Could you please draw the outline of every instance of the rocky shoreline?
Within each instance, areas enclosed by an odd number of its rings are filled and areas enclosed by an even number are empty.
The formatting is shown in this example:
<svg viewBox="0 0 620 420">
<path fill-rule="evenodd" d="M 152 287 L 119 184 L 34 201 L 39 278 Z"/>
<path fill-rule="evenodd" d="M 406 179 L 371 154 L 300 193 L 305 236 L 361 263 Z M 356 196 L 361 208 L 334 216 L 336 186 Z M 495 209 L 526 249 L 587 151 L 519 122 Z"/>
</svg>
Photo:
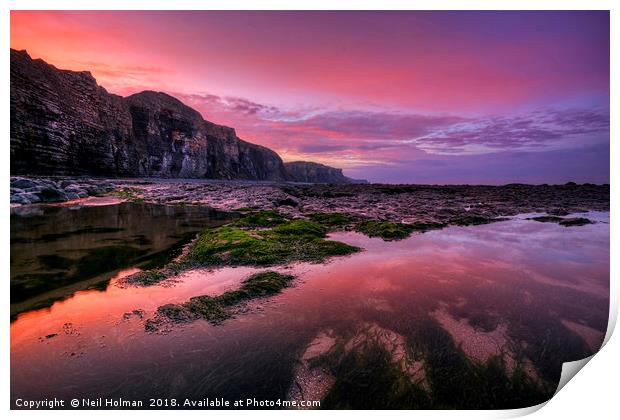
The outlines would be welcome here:
<svg viewBox="0 0 620 420">
<path fill-rule="evenodd" d="M 42 203 L 40 204 L 64 202 L 84 198 L 91 196 L 100 196 L 114 191 L 116 187 L 113 183 L 103 180 L 87 178 L 76 179 L 68 178 L 39 178 L 11 177 L 10 182 L 10 199 L 11 205 L 18 204 L 24 205 Z"/>
<path fill-rule="evenodd" d="M 90 196 L 111 194 L 129 200 L 152 203 L 183 205 L 201 205 L 224 211 L 249 211 L 276 210 L 290 217 L 305 218 L 314 213 L 342 213 L 364 219 L 410 224 L 420 223 L 465 225 L 487 223 L 499 218 L 528 213 L 542 213 L 557 217 L 588 211 L 609 211 L 609 185 L 578 184 L 570 183 L 562 185 L 536 185 L 512 184 L 499 186 L 445 185 L 343 184 L 339 185 L 241 181 L 155 179 L 111 179 L 56 177 L 11 177 L 11 204 L 31 204 L 70 201 Z"/>
</svg>

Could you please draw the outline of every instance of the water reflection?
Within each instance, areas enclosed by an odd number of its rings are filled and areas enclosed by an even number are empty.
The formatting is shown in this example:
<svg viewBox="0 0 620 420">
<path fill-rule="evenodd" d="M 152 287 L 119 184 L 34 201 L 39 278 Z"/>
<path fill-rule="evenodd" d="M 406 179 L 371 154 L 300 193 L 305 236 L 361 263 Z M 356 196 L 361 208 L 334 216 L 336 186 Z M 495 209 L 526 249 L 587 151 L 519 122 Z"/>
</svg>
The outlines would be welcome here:
<svg viewBox="0 0 620 420">
<path fill-rule="evenodd" d="M 200 321 L 178 327 L 166 334 L 146 334 L 143 323 L 161 304 L 186 301 L 190 296 L 221 293 L 234 287 L 256 268 L 226 268 L 213 271 L 199 270 L 185 274 L 173 285 L 125 289 L 111 283 L 105 291 L 83 291 L 47 310 L 24 313 L 11 325 L 11 391 L 13 397 L 49 397 L 202 398 L 207 397 L 273 399 L 289 397 L 303 357 L 324 337 L 347 348 L 371 335 L 392 342 L 382 348 L 409 355 L 393 359 L 416 368 L 414 373 L 430 391 L 426 397 L 389 401 L 398 407 L 503 408 L 530 405 L 550 396 L 559 377 L 562 362 L 586 357 L 599 347 L 607 325 L 609 294 L 609 235 L 608 214 L 588 214 L 597 224 L 571 228 L 521 219 L 468 228 L 455 227 L 419 235 L 400 242 L 385 242 L 352 233 L 335 234 L 335 239 L 364 247 L 367 251 L 320 265 L 305 264 L 279 269 L 298 274 L 296 286 L 269 300 L 252 304 L 247 312 L 216 327 Z M 325 367 L 333 377 L 324 393 L 326 406 L 338 408 L 376 406 L 393 396 L 393 381 L 374 390 L 383 394 L 369 395 L 373 385 L 393 380 L 387 375 L 363 377 L 386 360 L 374 356 L 363 359 L 345 351 L 336 364 Z M 534 393 L 528 383 L 548 384 L 547 393 Z"/>
<path fill-rule="evenodd" d="M 186 207 L 131 203 L 123 203 L 114 205 L 92 206 L 30 206 L 11 209 L 11 315 L 36 307 L 48 306 L 57 299 L 69 295 L 75 291 L 93 287 L 105 289 L 108 280 L 120 269 L 135 266 L 146 267 L 166 263 L 170 258 L 172 253 L 202 228 L 222 224 L 225 220 L 222 213 L 203 207 Z"/>
</svg>

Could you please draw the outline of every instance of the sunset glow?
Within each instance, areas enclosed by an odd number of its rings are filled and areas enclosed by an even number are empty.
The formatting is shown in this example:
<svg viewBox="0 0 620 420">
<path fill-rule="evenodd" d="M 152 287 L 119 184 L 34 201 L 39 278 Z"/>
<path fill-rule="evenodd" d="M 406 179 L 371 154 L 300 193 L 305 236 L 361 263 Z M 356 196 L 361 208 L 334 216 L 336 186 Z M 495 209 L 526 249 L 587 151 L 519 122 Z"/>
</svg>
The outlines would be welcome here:
<svg viewBox="0 0 620 420">
<path fill-rule="evenodd" d="M 88 70 L 109 91 L 123 96 L 147 89 L 167 92 L 200 111 L 205 119 L 235 128 L 240 138 L 272 148 L 286 160 L 310 160 L 344 168 L 346 175 L 375 181 L 426 183 L 509 183 L 609 182 L 609 12 L 175 12 L 135 11 L 102 12 L 16 11 L 11 13 L 11 46 L 63 69 Z"/>
</svg>

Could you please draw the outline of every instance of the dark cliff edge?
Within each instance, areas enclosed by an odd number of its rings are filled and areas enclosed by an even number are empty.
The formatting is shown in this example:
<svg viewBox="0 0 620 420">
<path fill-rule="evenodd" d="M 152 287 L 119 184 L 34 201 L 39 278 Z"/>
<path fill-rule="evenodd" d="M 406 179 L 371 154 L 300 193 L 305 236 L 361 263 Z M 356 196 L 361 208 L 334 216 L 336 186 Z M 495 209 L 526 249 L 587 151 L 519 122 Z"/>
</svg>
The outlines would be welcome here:
<svg viewBox="0 0 620 420">
<path fill-rule="evenodd" d="M 312 162 L 298 161 L 293 162 L 288 162 L 284 164 L 287 172 L 292 181 L 310 183 L 365 183 L 368 181 L 362 180 L 357 180 L 349 178 L 343 175 L 342 169 L 339 169 Z"/>
<path fill-rule="evenodd" d="M 171 96 L 161 92 L 147 91 L 124 97 L 108 93 L 89 72 L 60 70 L 40 59 L 32 59 L 27 52 L 11 49 L 10 85 L 11 107 L 10 150 L 11 164 L 11 175 L 81 175 L 137 177 L 232 179 L 329 183 L 344 183 L 353 181 L 342 175 L 341 170 L 317 164 L 306 163 L 321 169 L 299 171 L 296 163 L 285 165 L 277 153 L 265 147 L 247 142 L 238 138 L 233 128 L 223 126 L 204 120 L 200 113 Z"/>
</svg>

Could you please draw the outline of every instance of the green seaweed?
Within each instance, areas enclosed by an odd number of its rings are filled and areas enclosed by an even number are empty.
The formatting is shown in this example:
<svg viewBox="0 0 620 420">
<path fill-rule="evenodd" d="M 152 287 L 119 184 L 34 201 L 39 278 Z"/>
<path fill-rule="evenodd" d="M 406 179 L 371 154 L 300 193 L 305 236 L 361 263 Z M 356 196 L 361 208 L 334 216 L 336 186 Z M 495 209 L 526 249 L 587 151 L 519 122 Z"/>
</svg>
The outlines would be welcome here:
<svg viewBox="0 0 620 420">
<path fill-rule="evenodd" d="M 167 274 L 162 270 L 145 270 L 132 275 L 127 277 L 124 281 L 130 284 L 138 284 L 147 286 L 159 283 L 167 277 Z"/>
<path fill-rule="evenodd" d="M 370 237 L 381 237 L 384 241 L 398 240 L 407 238 L 414 230 L 412 226 L 407 224 L 384 221 L 376 221 L 372 220 L 370 221 L 365 221 L 360 223 L 356 226 L 356 230 Z"/>
<path fill-rule="evenodd" d="M 380 237 L 386 241 L 399 240 L 404 239 L 410 236 L 412 232 L 425 232 L 431 230 L 441 229 L 447 226 L 446 224 L 434 222 L 416 222 L 411 224 L 407 224 L 394 222 L 370 220 L 359 223 L 356 227 L 356 231 L 363 233 L 370 237 Z"/>
<path fill-rule="evenodd" d="M 145 324 L 145 330 L 150 331 L 156 330 L 163 319 L 177 323 L 190 322 L 199 319 L 204 319 L 211 323 L 216 325 L 233 316 L 231 307 L 250 300 L 274 295 L 290 285 L 295 276 L 271 271 L 267 271 L 254 274 L 244 280 L 240 288 L 214 297 L 206 295 L 193 297 L 187 302 L 180 304 L 168 304 L 160 306 L 157 311 L 159 318 L 148 320 Z"/>
<path fill-rule="evenodd" d="M 507 375 L 506 366 L 500 354 L 483 363 L 469 359 L 460 347 L 455 344 L 451 335 L 434 321 L 428 321 L 416 334 L 414 338 L 424 349 L 427 378 L 432 386 L 432 407 L 442 409 L 495 409 L 520 408 L 538 404 L 550 399 L 554 390 L 542 382 L 537 382 L 528 377 L 519 362 L 511 375 Z"/>
<path fill-rule="evenodd" d="M 248 214 L 244 216 L 232 224 L 237 227 L 256 228 L 262 227 L 265 228 L 277 226 L 286 222 L 287 220 L 286 218 L 276 211 L 270 210 L 265 210 Z"/>
<path fill-rule="evenodd" d="M 424 232 L 432 230 L 442 229 L 446 227 L 448 225 L 444 223 L 432 222 L 414 222 L 416 223 L 409 224 L 410 227 L 413 231 Z"/>
<path fill-rule="evenodd" d="M 428 319 L 408 333 L 407 342 L 412 343 L 411 352 L 415 348 L 418 360 L 423 360 L 425 378 L 430 389 L 426 389 L 423 383 L 414 380 L 395 362 L 393 350 L 381 345 L 381 341 L 371 337 L 365 342 L 357 341 L 358 345 L 347 350 L 347 342 L 337 342 L 329 352 L 308 361 L 309 367 L 326 369 L 337 379 L 322 402 L 321 407 L 331 409 L 416 409 L 425 408 L 448 409 L 485 409 L 520 408 L 538 404 L 547 400 L 553 395 L 554 389 L 553 383 L 528 375 L 518 354 L 514 366 L 510 367 L 501 352 L 483 362 L 469 358 L 446 330 L 434 320 Z M 558 354 L 550 352 L 552 358 Z"/>
<path fill-rule="evenodd" d="M 227 305 L 223 305 L 217 298 L 215 298 L 206 295 L 202 296 L 192 297 L 189 301 L 182 306 L 190 313 L 192 317 L 198 318 L 202 318 L 214 324 L 218 324 L 232 316 L 231 312 L 224 307 Z"/>
<path fill-rule="evenodd" d="M 355 221 L 356 217 L 349 214 L 343 213 L 313 213 L 308 216 L 313 222 L 321 224 L 323 226 L 331 228 L 337 228 L 345 226 Z"/>
<path fill-rule="evenodd" d="M 255 274 L 245 280 L 240 288 L 236 290 L 227 292 L 214 299 L 223 306 L 232 306 L 242 301 L 276 294 L 280 292 L 283 288 L 287 287 L 294 278 L 294 276 L 281 274 L 273 271 L 268 271 Z"/>
<path fill-rule="evenodd" d="M 256 208 L 248 207 L 241 207 L 239 208 L 237 208 L 230 211 L 234 212 L 241 213 L 246 213 L 256 211 Z"/>
<path fill-rule="evenodd" d="M 272 232 L 277 237 L 293 237 L 310 236 L 319 238 L 324 237 L 326 233 L 326 229 L 322 226 L 316 223 L 304 220 L 294 220 L 273 228 Z"/>
<path fill-rule="evenodd" d="M 421 409 L 430 408 L 430 400 L 426 391 L 416 384 L 393 362 L 392 355 L 377 343 L 371 343 L 361 352 L 353 352 L 345 353 L 343 358 L 331 368 L 336 377 L 336 382 L 322 401 L 322 408 L 329 409 Z"/>
<path fill-rule="evenodd" d="M 269 230 L 244 230 L 237 227 L 229 226 L 207 230 L 202 233 L 191 247 L 184 261 L 189 264 L 206 265 L 256 265 L 260 266 L 280 264 L 296 261 L 321 262 L 330 257 L 346 255 L 359 251 L 361 249 L 340 242 L 323 239 L 326 230 L 319 225 L 308 221 L 297 220 L 287 222 Z"/>
<path fill-rule="evenodd" d="M 137 203 L 143 203 L 144 199 L 138 196 L 143 191 L 138 188 L 125 187 L 118 190 L 112 192 L 111 195 Z"/>
</svg>

